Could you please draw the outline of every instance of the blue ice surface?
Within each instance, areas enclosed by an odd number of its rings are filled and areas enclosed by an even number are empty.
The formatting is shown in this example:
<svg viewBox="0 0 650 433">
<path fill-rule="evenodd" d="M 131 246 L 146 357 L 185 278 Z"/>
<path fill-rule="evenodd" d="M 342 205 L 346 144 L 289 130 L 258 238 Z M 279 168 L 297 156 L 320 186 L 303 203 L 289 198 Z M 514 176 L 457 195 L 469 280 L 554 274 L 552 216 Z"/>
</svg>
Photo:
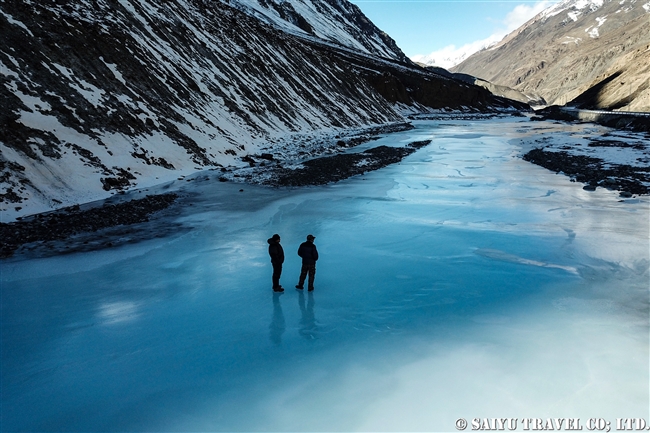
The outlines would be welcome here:
<svg viewBox="0 0 650 433">
<path fill-rule="evenodd" d="M 7 260 L 1 263 L 2 389 L 1 431 L 454 431 L 456 418 L 562 417 L 648 418 L 648 265 L 648 199 L 622 203 L 614 191 L 587 192 L 566 178 L 522 161 L 519 156 L 537 135 L 520 118 L 485 121 L 417 122 L 416 130 L 389 135 L 372 144 L 402 145 L 413 140 L 432 139 L 432 144 L 394 165 L 329 186 L 282 189 L 220 183 L 193 186 L 194 204 L 174 219 L 193 229 L 169 237 L 106 250 L 31 260 Z M 300 265 L 296 250 L 307 234 L 315 234 L 319 253 L 314 293 L 295 291 Z M 273 295 L 266 239 L 279 232 L 287 256 L 281 280 L 287 292 Z M 543 134 L 570 135 L 576 127 L 549 125 Z"/>
</svg>

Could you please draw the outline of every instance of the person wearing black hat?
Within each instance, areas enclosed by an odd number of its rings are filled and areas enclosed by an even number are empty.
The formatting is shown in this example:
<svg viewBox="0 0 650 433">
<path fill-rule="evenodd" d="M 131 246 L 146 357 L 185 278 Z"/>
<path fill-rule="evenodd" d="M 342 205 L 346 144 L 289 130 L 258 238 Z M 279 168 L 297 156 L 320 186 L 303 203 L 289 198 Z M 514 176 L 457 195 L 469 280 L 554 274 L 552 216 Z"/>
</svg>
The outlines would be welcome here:
<svg viewBox="0 0 650 433">
<path fill-rule="evenodd" d="M 316 262 L 318 259 L 318 252 L 314 243 L 315 237 L 310 234 L 307 237 L 307 241 L 301 244 L 298 250 L 298 254 L 302 259 L 302 263 L 301 272 L 298 285 L 296 285 L 296 289 L 303 290 L 305 278 L 309 275 L 308 280 L 308 291 L 314 291 L 314 281 L 316 269 Z"/>
<path fill-rule="evenodd" d="M 279 234 L 275 234 L 271 237 L 267 241 L 269 245 L 268 251 L 270 256 L 273 269 L 272 279 L 273 283 L 273 292 L 283 292 L 284 288 L 280 284 L 280 279 L 282 271 L 282 265 L 284 261 L 284 254 L 283 249 L 280 243 L 281 238 L 280 238 Z"/>
</svg>

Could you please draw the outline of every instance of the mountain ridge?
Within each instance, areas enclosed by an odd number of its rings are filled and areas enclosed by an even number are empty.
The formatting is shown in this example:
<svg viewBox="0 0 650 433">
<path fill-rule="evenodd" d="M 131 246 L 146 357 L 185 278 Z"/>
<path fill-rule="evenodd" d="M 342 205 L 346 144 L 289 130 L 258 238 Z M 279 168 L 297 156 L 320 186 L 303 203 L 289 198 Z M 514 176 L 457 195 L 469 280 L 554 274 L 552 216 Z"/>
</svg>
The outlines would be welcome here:
<svg viewBox="0 0 650 433">
<path fill-rule="evenodd" d="M 610 0 L 564 0 L 542 12 L 494 46 L 474 54 L 450 71 L 469 74 L 493 83 L 509 87 L 535 98 L 543 99 L 549 104 L 568 105 L 576 98 L 611 77 L 618 77 L 610 85 L 602 88 L 597 97 L 578 105 L 583 108 L 635 111 L 650 111 L 650 85 L 648 81 L 650 74 L 650 4 L 631 0 L 614 1 Z"/>
<path fill-rule="evenodd" d="M 390 36 L 376 27 L 362 12 L 358 6 L 352 3 L 335 0 L 303 0 L 291 2 L 272 0 L 229 0 L 228 3 L 248 14 L 278 27 L 284 31 L 303 37 L 312 36 L 317 39 L 376 55 L 402 61 L 409 62 L 408 58 L 401 50 Z"/>
</svg>

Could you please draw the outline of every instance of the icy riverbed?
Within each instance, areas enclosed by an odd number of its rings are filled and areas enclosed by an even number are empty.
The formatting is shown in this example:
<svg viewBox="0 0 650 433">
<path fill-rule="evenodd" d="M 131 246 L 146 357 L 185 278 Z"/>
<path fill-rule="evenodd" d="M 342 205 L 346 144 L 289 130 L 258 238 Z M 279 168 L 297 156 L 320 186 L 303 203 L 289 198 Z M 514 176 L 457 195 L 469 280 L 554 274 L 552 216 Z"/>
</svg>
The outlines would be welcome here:
<svg viewBox="0 0 650 433">
<path fill-rule="evenodd" d="M 2 383 L 1 429 L 12 431 L 454 431 L 457 418 L 580 418 L 584 429 L 588 418 L 649 418 L 649 198 L 622 200 L 614 190 L 584 191 L 581 185 L 518 158 L 541 126 L 517 118 L 487 121 L 417 121 L 415 130 L 394 134 L 363 146 L 394 145 L 431 138 L 432 144 L 392 166 L 328 186 L 297 189 L 279 189 L 214 182 L 195 182 L 182 186 L 192 201 L 173 222 L 192 228 L 167 237 L 98 251 L 27 260 L 13 259 L 1 261 Z M 314 234 L 320 252 L 314 293 L 294 291 L 300 264 L 295 252 L 308 233 Z M 266 239 L 279 232 L 287 257 L 282 278 L 287 293 L 273 295 Z M 544 136 L 598 133 L 583 126 L 545 125 Z"/>
</svg>

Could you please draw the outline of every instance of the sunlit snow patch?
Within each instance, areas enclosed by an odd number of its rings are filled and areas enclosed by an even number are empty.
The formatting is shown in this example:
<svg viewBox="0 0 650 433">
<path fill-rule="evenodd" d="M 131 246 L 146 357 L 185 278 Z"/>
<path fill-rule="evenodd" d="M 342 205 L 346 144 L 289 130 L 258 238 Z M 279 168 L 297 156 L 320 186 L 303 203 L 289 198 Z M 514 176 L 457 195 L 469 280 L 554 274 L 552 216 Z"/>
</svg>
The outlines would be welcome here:
<svg viewBox="0 0 650 433">
<path fill-rule="evenodd" d="M 111 303 L 107 303 L 100 306 L 97 316 L 101 321 L 102 324 L 107 324 L 107 325 L 120 323 L 134 320 L 137 316 L 137 307 L 135 303 L 131 302 L 115 302 Z"/>
<path fill-rule="evenodd" d="M 562 269 L 573 274 L 578 274 L 576 267 L 566 266 L 533 260 L 528 259 L 507 253 L 506 252 L 494 249 L 488 249 L 480 248 L 474 251 L 477 254 L 489 258 L 497 260 L 521 264 L 541 267 Z"/>
</svg>

